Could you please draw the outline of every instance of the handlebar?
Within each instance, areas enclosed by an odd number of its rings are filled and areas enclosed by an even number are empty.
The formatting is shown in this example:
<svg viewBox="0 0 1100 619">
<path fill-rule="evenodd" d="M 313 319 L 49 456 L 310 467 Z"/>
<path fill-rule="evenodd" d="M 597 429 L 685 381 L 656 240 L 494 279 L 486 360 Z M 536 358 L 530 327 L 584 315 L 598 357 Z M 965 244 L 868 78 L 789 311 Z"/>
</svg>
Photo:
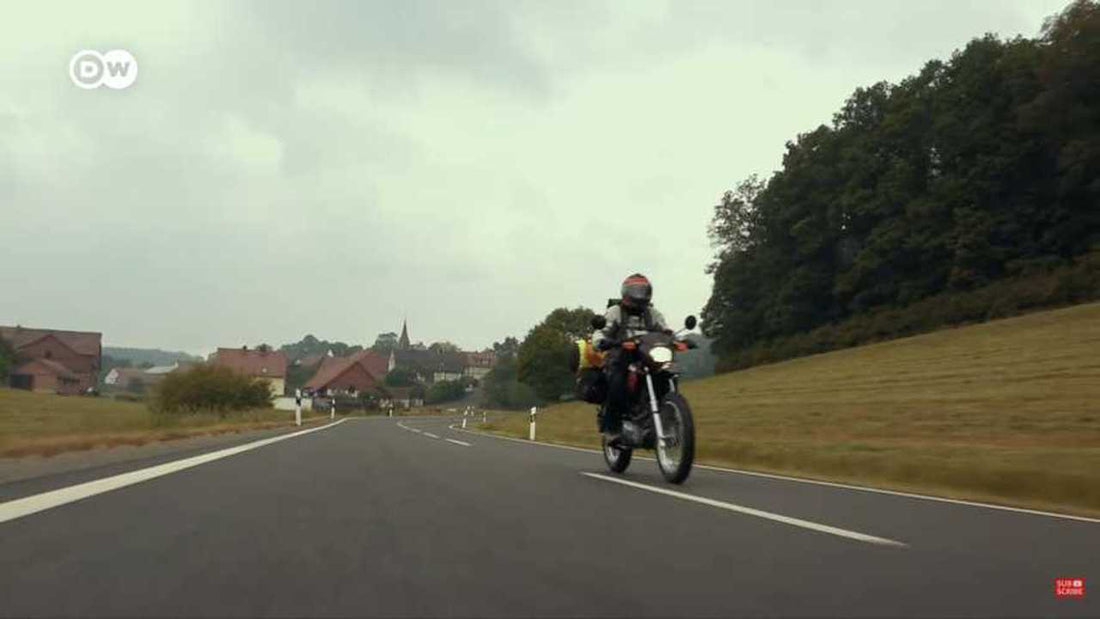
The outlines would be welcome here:
<svg viewBox="0 0 1100 619">
<path fill-rule="evenodd" d="M 622 340 L 614 340 L 609 338 L 601 339 L 596 348 L 601 351 L 607 351 L 616 348 L 621 348 L 624 344 L 629 343 L 634 345 L 626 349 L 631 349 L 637 346 L 637 338 L 629 338 Z M 699 347 L 693 340 L 683 340 L 675 339 L 674 334 L 668 333 L 674 337 L 673 344 L 684 344 L 689 349 L 695 349 Z"/>
</svg>

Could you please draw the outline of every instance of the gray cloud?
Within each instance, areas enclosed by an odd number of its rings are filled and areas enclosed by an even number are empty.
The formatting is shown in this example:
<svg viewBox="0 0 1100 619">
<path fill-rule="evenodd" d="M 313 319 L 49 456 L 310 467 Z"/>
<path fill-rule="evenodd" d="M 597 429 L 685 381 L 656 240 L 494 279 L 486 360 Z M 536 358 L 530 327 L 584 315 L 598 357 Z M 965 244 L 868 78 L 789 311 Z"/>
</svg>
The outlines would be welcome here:
<svg viewBox="0 0 1100 619">
<path fill-rule="evenodd" d="M 450 339 L 477 348 L 508 335 L 520 335 L 557 305 L 600 305 L 631 270 L 653 275 L 660 307 L 677 320 L 701 307 L 709 291 L 705 229 L 711 206 L 723 189 L 752 172 L 767 173 L 778 166 L 785 140 L 828 119 L 855 86 L 900 78 L 984 32 L 1032 35 L 1061 1 L 980 2 L 318 2 L 170 2 L 22 3 L 0 27 L 0 251 L 0 322 L 102 330 L 108 343 L 206 350 L 218 345 L 293 341 L 305 333 L 365 343 L 409 317 L 414 339 Z M 126 91 L 83 91 L 70 84 L 64 70 L 74 51 L 121 47 L 133 52 L 142 67 L 136 86 Z"/>
</svg>

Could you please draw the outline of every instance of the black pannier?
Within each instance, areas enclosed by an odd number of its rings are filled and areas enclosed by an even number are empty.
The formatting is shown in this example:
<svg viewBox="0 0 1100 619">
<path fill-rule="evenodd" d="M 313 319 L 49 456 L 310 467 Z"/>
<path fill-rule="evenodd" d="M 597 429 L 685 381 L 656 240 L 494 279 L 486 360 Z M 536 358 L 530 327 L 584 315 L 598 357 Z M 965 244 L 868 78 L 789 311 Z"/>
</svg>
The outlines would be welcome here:
<svg viewBox="0 0 1100 619">
<path fill-rule="evenodd" d="M 577 375 L 576 384 L 576 396 L 587 403 L 599 404 L 603 402 L 607 395 L 607 382 L 606 377 L 601 369 L 597 368 L 587 368 L 579 371 Z"/>
</svg>

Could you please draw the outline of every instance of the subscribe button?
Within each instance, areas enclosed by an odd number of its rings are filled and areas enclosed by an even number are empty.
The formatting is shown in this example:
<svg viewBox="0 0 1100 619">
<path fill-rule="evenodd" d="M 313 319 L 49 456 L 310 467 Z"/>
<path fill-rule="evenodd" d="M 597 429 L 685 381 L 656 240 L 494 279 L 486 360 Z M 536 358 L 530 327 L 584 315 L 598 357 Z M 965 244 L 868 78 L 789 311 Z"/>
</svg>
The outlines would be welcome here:
<svg viewBox="0 0 1100 619">
<path fill-rule="evenodd" d="M 1084 597 L 1085 581 L 1083 578 L 1059 578 L 1055 580 L 1055 595 L 1058 597 Z"/>
</svg>

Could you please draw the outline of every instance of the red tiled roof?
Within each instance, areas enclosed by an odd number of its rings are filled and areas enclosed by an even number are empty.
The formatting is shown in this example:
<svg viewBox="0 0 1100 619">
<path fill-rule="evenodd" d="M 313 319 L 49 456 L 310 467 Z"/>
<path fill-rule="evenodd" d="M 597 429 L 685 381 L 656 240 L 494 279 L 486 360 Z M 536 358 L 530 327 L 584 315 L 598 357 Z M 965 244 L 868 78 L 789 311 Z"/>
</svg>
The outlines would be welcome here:
<svg viewBox="0 0 1100 619">
<path fill-rule="evenodd" d="M 363 350 L 352 357 L 357 359 L 378 382 L 382 382 L 385 376 L 388 372 L 388 357 L 383 356 L 369 350 Z"/>
<path fill-rule="evenodd" d="M 0 337 L 10 342 L 16 350 L 26 346 L 51 335 L 55 337 L 78 354 L 98 357 L 101 353 L 101 346 L 102 334 L 95 332 L 87 332 L 17 327 L 0 326 Z"/>
<path fill-rule="evenodd" d="M 271 351 L 249 350 L 237 348 L 219 348 L 214 356 L 213 364 L 228 367 L 240 373 L 253 377 L 283 378 L 286 376 L 287 360 L 286 354 L 281 351 Z"/>
<path fill-rule="evenodd" d="M 388 359 L 370 351 L 363 351 L 349 357 L 325 357 L 314 376 L 303 386 L 309 389 L 320 389 L 338 377 L 353 365 L 359 363 L 374 378 L 377 383 L 381 383 L 388 369 Z"/>
</svg>

